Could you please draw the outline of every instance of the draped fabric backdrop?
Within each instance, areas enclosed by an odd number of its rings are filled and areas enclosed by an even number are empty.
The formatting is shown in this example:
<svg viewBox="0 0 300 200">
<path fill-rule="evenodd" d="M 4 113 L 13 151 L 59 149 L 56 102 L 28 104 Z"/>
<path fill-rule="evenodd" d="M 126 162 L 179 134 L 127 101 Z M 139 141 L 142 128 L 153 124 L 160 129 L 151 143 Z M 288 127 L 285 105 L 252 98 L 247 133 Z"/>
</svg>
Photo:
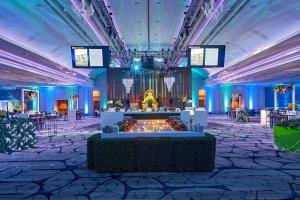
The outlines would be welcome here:
<svg viewBox="0 0 300 200">
<path fill-rule="evenodd" d="M 108 99 L 112 100 L 121 99 L 130 99 L 131 102 L 138 102 L 140 96 L 144 97 L 144 92 L 149 89 L 152 89 L 156 98 L 160 97 L 161 99 L 178 98 L 184 96 L 191 98 L 191 72 L 190 68 L 174 68 L 169 69 L 168 75 L 159 70 L 144 70 L 140 72 L 134 72 L 129 69 L 119 68 L 113 69 L 108 69 Z M 134 82 L 129 94 L 126 94 L 126 90 L 122 82 L 122 78 L 133 78 Z M 171 76 L 175 77 L 175 83 L 173 84 L 172 91 L 168 92 L 166 84 L 164 82 L 164 76 Z"/>
</svg>

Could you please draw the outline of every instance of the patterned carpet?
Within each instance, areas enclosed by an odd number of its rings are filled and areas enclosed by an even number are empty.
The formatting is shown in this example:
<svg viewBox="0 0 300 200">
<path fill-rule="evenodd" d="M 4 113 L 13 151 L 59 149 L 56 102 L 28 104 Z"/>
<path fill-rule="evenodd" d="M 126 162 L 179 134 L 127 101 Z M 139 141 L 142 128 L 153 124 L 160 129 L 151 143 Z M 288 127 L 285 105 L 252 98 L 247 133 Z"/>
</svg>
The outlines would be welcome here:
<svg viewBox="0 0 300 200">
<path fill-rule="evenodd" d="M 173 199 L 177 200 L 188 199 L 291 199 L 300 198 L 300 153 L 279 152 L 273 149 L 273 131 L 269 128 L 262 127 L 256 122 L 240 124 L 231 121 L 222 116 L 209 116 L 209 126 L 206 131 L 213 134 L 217 137 L 217 146 L 216 167 L 213 172 L 205 173 L 139 173 L 99 174 L 86 168 L 86 138 L 98 129 L 98 119 L 86 119 L 79 124 L 68 124 L 68 122 L 60 122 L 58 129 L 59 133 L 50 140 L 45 133 L 39 133 L 37 148 L 9 154 L 0 154 L 0 199 L 75 199 L 161 199 L 166 200 Z"/>
</svg>

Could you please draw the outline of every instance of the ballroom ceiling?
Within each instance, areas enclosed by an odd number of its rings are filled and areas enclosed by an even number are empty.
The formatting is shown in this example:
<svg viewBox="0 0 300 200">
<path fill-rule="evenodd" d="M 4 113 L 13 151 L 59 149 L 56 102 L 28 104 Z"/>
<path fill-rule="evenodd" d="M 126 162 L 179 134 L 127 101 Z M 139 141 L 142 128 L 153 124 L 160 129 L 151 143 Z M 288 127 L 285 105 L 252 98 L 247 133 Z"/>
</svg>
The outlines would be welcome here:
<svg viewBox="0 0 300 200">
<path fill-rule="evenodd" d="M 70 45 L 99 45 L 101 44 L 99 40 L 92 30 L 75 15 L 72 9 L 72 3 L 67 0 L 62 0 L 58 1 L 54 0 L 26 0 L 26 4 L 24 0 L 0 0 L 0 38 L 1 38 L 19 46 L 24 49 L 44 57 L 48 60 L 49 67 L 52 68 L 51 63 L 55 62 L 68 70 L 72 70 L 71 63 Z M 76 70 L 76 72 L 88 77 L 89 70 Z M 11 79 L 9 75 L 4 78 Z M 71 21 L 71 17 L 77 21 Z M 32 74 L 32 76 L 36 76 L 38 74 Z M 47 84 L 47 82 L 38 82 L 43 83 Z M 15 70 L 13 67 L 11 71 Z M 69 84 L 73 84 L 71 81 Z"/>
<path fill-rule="evenodd" d="M 208 82 L 215 83 L 234 83 L 251 82 L 250 78 L 242 77 L 235 79 L 219 79 L 224 74 L 231 75 L 235 70 L 245 67 L 244 62 L 249 59 L 253 62 L 259 61 L 261 55 L 269 56 L 265 54 L 260 54 L 271 47 L 300 33 L 300 1 L 294 0 L 226 0 L 217 0 L 223 2 L 224 9 L 220 17 L 214 21 L 210 21 L 200 34 L 200 28 L 196 28 L 197 32 L 190 37 L 189 44 L 226 44 L 225 68 L 205 69 L 210 77 Z M 42 57 L 43 64 L 51 69 L 64 70 L 71 74 L 75 72 L 75 78 L 82 79 L 88 79 L 89 70 L 73 70 L 71 66 L 70 45 L 107 45 L 106 37 L 93 29 L 85 20 L 78 17 L 73 10 L 73 3 L 81 0 L 26 0 L 26 4 L 23 0 L 0 0 L 0 38 L 18 46 L 22 49 Z M 171 0 L 105 0 L 104 2 L 113 19 L 113 23 L 121 39 L 127 49 L 150 50 L 172 49 L 173 42 L 178 35 L 184 19 L 186 11 L 193 0 L 179 0 L 175 3 Z M 298 80 L 299 72 L 299 60 L 295 60 L 288 64 L 280 66 L 274 66 L 266 71 L 256 73 L 253 77 L 266 76 L 261 82 L 267 81 L 278 82 L 283 78 L 278 75 L 279 71 L 284 74 L 291 75 L 293 80 Z M 20 80 L 20 84 L 34 80 L 34 79 L 17 79 L 16 67 L 6 65 L 4 70 L 14 72 L 6 74 L 4 78 L 8 81 Z M 35 81 L 41 84 L 48 84 L 47 78 Z M 59 83 L 62 79 L 54 77 L 50 82 Z M 91 0 L 96 6 L 102 0 Z M 34 77 L 36 73 L 28 72 Z M 285 50 L 278 47 L 277 51 Z M 65 83 L 74 84 L 74 82 L 70 81 Z M 276 76 L 269 75 L 276 72 Z M 194 0 L 198 1 L 203 3 L 203 0 Z M 2 80 L 0 84 L 4 85 Z"/>
<path fill-rule="evenodd" d="M 173 0 L 129 0 L 125 1 L 115 0 L 106 0 L 106 5 L 112 14 L 116 26 L 122 39 L 123 39 L 127 48 L 134 49 L 138 51 L 151 50 L 157 51 L 163 48 L 166 49 L 172 48 L 172 44 L 177 36 L 183 22 L 184 16 L 185 18 L 184 12 L 186 12 L 190 4 L 191 0 L 176 0 L 176 4 Z M 149 45 L 150 49 L 148 49 L 148 33 L 149 35 Z M 149 15 L 147 14 L 149 9 Z"/>
<path fill-rule="evenodd" d="M 195 44 L 225 44 L 226 46 L 225 68 L 229 67 L 239 62 L 260 52 L 265 49 L 267 49 L 300 32 L 300 1 L 290 0 L 226 0 L 224 3 L 224 10 L 223 15 L 226 14 L 228 19 L 223 21 L 221 17 L 218 21 L 210 23 L 205 30 L 195 42 Z M 211 75 L 223 69 L 213 68 L 215 69 L 206 69 Z"/>
</svg>

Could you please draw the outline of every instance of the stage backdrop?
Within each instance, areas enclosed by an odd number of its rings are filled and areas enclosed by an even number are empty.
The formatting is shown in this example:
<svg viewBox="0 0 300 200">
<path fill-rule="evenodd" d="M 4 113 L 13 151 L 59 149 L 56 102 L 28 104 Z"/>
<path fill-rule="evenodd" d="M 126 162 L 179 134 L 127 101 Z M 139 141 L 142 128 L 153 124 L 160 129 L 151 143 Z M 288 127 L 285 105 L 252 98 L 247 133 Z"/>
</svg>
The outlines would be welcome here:
<svg viewBox="0 0 300 200">
<path fill-rule="evenodd" d="M 113 69 L 108 69 L 108 99 L 112 100 L 123 99 L 130 99 L 131 102 L 138 102 L 140 96 L 144 97 L 144 92 L 149 89 L 152 89 L 156 98 L 160 97 L 161 99 L 178 98 L 184 96 L 191 98 L 191 72 L 190 68 L 177 68 L 169 69 L 168 75 L 160 70 L 148 70 L 141 72 L 133 73 L 130 69 L 120 68 Z M 134 82 L 129 94 L 127 96 L 124 85 L 122 83 L 122 78 L 133 78 Z M 173 84 L 172 91 L 168 92 L 166 84 L 164 82 L 164 76 L 171 76 L 175 77 L 175 83 Z"/>
</svg>

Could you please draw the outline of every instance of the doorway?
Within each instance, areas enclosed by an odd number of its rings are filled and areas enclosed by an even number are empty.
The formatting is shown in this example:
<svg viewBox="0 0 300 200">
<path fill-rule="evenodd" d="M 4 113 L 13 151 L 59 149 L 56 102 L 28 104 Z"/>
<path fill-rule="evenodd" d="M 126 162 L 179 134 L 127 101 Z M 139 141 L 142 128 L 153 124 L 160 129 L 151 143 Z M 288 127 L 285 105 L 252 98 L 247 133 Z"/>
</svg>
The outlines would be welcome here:
<svg viewBox="0 0 300 200">
<path fill-rule="evenodd" d="M 93 110 L 94 114 L 96 112 L 100 112 L 100 91 L 98 90 L 93 90 L 92 95 L 93 99 L 92 97 L 93 101 Z"/>
<path fill-rule="evenodd" d="M 206 108 L 206 90 L 202 89 L 198 91 L 198 103 L 199 107 L 204 108 Z"/>
<path fill-rule="evenodd" d="M 54 104 L 54 111 L 60 113 L 58 114 L 66 115 L 68 111 L 68 100 L 56 100 Z"/>
</svg>

